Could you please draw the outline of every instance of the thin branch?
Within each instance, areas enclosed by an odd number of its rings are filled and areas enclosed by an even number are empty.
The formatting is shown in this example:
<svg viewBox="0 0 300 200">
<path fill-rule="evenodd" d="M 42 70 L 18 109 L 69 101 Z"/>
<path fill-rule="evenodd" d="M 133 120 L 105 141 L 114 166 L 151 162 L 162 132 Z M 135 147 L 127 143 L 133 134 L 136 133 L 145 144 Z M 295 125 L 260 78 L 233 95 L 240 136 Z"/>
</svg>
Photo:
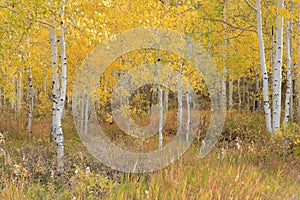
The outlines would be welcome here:
<svg viewBox="0 0 300 200">
<path fill-rule="evenodd" d="M 241 30 L 241 32 L 234 36 L 232 36 L 226 39 L 228 40 L 235 39 L 241 36 L 244 32 L 244 30 Z"/>
<path fill-rule="evenodd" d="M 244 0 L 248 6 L 257 12 L 258 11 L 256 7 L 251 4 L 248 0 Z"/>
<path fill-rule="evenodd" d="M 52 28 L 55 28 L 55 26 L 47 22 L 37 19 L 38 20 L 34 20 L 37 22 Z M 21 13 L 7 6 L 0 6 L 0 7 L 5 9 L 5 8 L 19 15 Z M 29 17 L 26 18 L 30 21 L 33 21 L 33 19 Z"/>
<path fill-rule="evenodd" d="M 7 6 L 0 6 L 1 8 L 5 8 L 8 9 L 13 12 L 18 14 L 20 13 L 15 10 Z"/>
<path fill-rule="evenodd" d="M 25 34 L 25 32 L 23 32 L 16 47 L 15 50 L 17 52 L 20 45 L 22 41 Z"/>
<path fill-rule="evenodd" d="M 250 28 L 254 26 L 251 25 L 247 27 L 242 27 L 236 26 L 225 21 L 219 19 L 209 18 L 202 18 L 203 20 L 207 20 L 219 22 L 223 23 L 230 27 L 234 29 L 237 29 L 245 31 L 254 32 L 256 33 L 256 30 L 251 30 Z"/>
<path fill-rule="evenodd" d="M 47 26 L 52 27 L 50 28 L 55 28 L 55 26 L 54 25 L 44 21 L 40 20 L 36 20 L 36 22 L 38 22 Z"/>
</svg>

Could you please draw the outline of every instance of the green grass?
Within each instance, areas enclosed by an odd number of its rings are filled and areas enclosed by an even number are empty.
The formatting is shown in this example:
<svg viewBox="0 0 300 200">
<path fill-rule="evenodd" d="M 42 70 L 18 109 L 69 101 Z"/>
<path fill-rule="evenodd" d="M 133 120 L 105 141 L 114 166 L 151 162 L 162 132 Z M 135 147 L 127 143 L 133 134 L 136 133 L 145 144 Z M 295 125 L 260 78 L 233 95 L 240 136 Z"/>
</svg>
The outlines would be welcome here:
<svg viewBox="0 0 300 200">
<path fill-rule="evenodd" d="M 198 155 L 200 143 L 196 140 L 191 147 L 181 158 L 171 165 L 156 172 L 144 174 L 130 174 L 118 172 L 104 166 L 91 156 L 82 143 L 75 131 L 71 117 L 67 116 L 63 123 L 65 138 L 65 171 L 63 176 L 58 177 L 56 173 L 56 146 L 49 139 L 49 129 L 50 121 L 48 117 L 34 121 L 34 134 L 30 137 L 26 132 L 25 121 L 13 115 L 6 114 L 6 120 L 0 122 L 1 131 L 4 136 L 4 143 L 0 143 L 0 173 L 1 177 L 0 188 L 0 199 L 131 199 L 274 199 L 300 199 L 300 157 L 298 152 L 299 144 L 282 148 L 283 140 L 279 137 L 271 137 L 266 134 L 262 115 L 258 113 L 238 113 L 233 111 L 228 113 L 222 137 L 213 152 L 203 159 L 199 159 Z M 119 131 L 116 125 L 107 125 L 107 129 L 112 135 Z M 296 134 L 298 125 L 293 124 L 283 131 L 291 131 Z M 172 124 L 167 124 L 167 131 L 172 129 Z"/>
</svg>

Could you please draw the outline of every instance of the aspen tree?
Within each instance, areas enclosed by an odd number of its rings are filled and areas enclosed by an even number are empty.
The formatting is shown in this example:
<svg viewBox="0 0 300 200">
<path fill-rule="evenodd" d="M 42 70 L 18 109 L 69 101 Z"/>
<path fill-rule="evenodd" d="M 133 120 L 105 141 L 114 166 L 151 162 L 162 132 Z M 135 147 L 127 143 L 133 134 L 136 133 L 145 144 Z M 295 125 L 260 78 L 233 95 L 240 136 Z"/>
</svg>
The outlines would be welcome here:
<svg viewBox="0 0 300 200">
<path fill-rule="evenodd" d="M 278 10 L 277 12 L 276 19 L 276 50 L 274 63 L 273 72 L 273 83 L 272 104 L 272 122 L 273 132 L 278 130 L 280 127 L 281 105 L 281 95 L 282 73 L 282 65 L 283 43 L 283 22 L 284 24 L 283 15 L 282 17 Z M 284 8 L 284 1 L 280 0 L 278 0 L 277 3 L 277 9 L 281 9 Z"/>
<path fill-rule="evenodd" d="M 286 79 L 287 85 L 286 94 L 285 105 L 284 124 L 285 124 L 289 121 L 290 115 L 290 108 L 292 105 L 291 106 L 292 87 L 292 57 L 291 53 L 292 47 L 292 23 L 293 23 L 291 19 L 288 19 L 286 23 L 286 56 L 287 72 L 286 70 L 287 77 L 287 81 Z"/>
<path fill-rule="evenodd" d="M 272 132 L 271 115 L 271 111 L 269 101 L 268 87 L 269 89 L 268 82 L 268 74 L 266 65 L 265 52 L 264 41 L 263 37 L 262 24 L 262 14 L 260 0 L 256 0 L 256 9 L 255 7 L 257 18 L 257 30 L 259 47 L 260 55 L 260 62 L 263 79 L 263 98 L 265 115 L 266 123 L 266 127 L 269 132 Z"/>
</svg>

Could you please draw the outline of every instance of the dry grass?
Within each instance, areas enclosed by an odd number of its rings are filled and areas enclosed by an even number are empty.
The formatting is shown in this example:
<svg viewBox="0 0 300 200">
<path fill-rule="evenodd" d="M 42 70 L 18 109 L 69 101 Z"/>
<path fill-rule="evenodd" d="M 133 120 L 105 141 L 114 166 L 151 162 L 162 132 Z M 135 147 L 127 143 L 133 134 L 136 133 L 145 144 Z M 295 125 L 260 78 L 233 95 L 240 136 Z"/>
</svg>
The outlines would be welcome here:
<svg viewBox="0 0 300 200">
<path fill-rule="evenodd" d="M 228 112 L 227 118 L 222 137 L 214 151 L 202 160 L 197 157 L 199 149 L 199 142 L 195 141 L 190 149 L 177 161 L 168 167 L 157 172 L 145 174 L 129 174 L 116 172 L 102 165 L 87 152 L 75 131 L 71 117 L 67 115 L 64 121 L 65 147 L 66 154 L 65 159 L 66 166 L 64 177 L 56 177 L 56 147 L 49 139 L 49 129 L 50 121 L 48 116 L 34 121 L 34 133 L 31 137 L 26 133 L 25 118 L 5 113 L 6 119 L 0 122 L 0 130 L 3 134 L 5 140 L 0 145 L 0 173 L 1 177 L 0 188 L 1 192 L 0 199 L 300 199 L 300 157 L 298 152 L 299 145 L 290 147 L 288 154 L 283 156 L 282 141 L 269 138 L 264 129 L 263 115 L 256 113 L 246 113 Z M 110 137 L 117 138 L 114 142 L 121 142 L 122 138 L 115 135 L 119 129 L 115 126 L 106 124 L 106 128 Z M 168 134 L 175 128 L 171 123 L 166 123 L 165 136 L 172 138 L 172 134 Z M 124 144 L 138 149 L 134 140 L 127 144 L 123 139 Z M 150 141 L 147 148 L 155 144 Z M 208 123 L 202 119 L 203 126 Z M 206 127 L 200 127 L 203 132 Z"/>
</svg>

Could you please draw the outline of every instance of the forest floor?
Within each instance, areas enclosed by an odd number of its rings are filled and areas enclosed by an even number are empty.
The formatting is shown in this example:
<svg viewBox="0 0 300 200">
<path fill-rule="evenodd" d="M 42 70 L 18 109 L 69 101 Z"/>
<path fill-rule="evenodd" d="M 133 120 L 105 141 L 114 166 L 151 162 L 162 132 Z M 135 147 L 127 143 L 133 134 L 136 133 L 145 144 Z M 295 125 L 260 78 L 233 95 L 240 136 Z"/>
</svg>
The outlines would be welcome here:
<svg viewBox="0 0 300 200">
<path fill-rule="evenodd" d="M 254 112 L 240 112 L 232 111 L 227 113 L 226 121 L 223 130 L 222 136 L 213 151 L 202 160 L 198 156 L 200 145 L 199 140 L 195 140 L 186 153 L 178 160 L 169 166 L 156 172 L 140 174 L 121 173 L 104 166 L 89 153 L 81 141 L 74 127 L 72 118 L 67 114 L 63 122 L 63 126 L 65 138 L 65 168 L 63 176 L 57 176 L 56 163 L 56 146 L 49 138 L 50 116 L 40 117 L 34 121 L 34 133 L 30 136 L 26 131 L 25 118 L 17 117 L 13 114 L 1 113 L 0 131 L 3 136 L 0 140 L 0 199 L 129 199 L 289 199 L 293 200 L 300 199 L 300 141 L 300 127 L 296 124 L 290 124 L 275 136 L 271 137 L 265 131 L 263 114 Z M 115 134 L 117 124 L 106 124 L 107 130 Z M 172 124 L 166 124 L 169 128 L 165 139 L 172 138 L 171 130 L 175 128 Z M 283 135 L 288 135 L 289 141 L 283 139 Z"/>
</svg>

